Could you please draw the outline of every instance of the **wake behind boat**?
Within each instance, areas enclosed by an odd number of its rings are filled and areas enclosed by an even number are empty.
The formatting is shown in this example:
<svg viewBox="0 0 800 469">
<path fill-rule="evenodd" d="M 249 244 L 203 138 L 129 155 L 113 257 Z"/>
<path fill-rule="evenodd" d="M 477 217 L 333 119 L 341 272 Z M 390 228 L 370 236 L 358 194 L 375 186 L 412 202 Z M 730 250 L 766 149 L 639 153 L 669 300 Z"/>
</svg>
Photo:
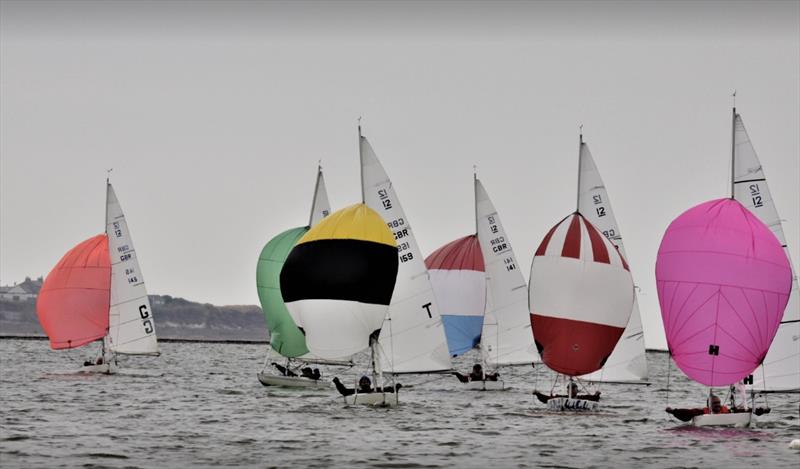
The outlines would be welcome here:
<svg viewBox="0 0 800 469">
<path fill-rule="evenodd" d="M 106 180 L 106 214 L 105 233 L 85 240 L 66 253 L 45 279 L 37 300 L 37 315 L 41 325 L 48 336 L 52 349 L 67 349 L 80 347 L 101 339 L 101 349 L 98 356 L 85 362 L 79 372 L 113 374 L 118 372 L 117 355 L 159 355 L 152 312 L 141 271 L 126 220 L 112 185 Z"/>
</svg>

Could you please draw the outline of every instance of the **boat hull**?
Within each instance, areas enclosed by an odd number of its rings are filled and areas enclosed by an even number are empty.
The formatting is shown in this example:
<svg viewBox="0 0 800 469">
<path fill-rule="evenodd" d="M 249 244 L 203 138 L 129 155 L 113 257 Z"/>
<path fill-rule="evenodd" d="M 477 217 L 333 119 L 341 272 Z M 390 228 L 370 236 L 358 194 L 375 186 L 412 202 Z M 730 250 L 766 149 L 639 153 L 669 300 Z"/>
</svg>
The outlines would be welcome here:
<svg viewBox="0 0 800 469">
<path fill-rule="evenodd" d="M 745 428 L 750 426 L 752 421 L 752 412 L 741 412 L 739 413 L 717 414 L 706 414 L 693 417 L 691 422 L 692 426 L 703 427 L 721 426 L 728 427 Z"/>
<path fill-rule="evenodd" d="M 552 411 L 595 411 L 599 409 L 599 404 L 597 401 L 593 401 L 581 399 L 576 399 L 564 397 L 554 397 L 548 400 L 547 405 L 548 409 Z"/>
<path fill-rule="evenodd" d="M 256 375 L 263 386 L 272 386 L 292 388 L 311 388 L 326 389 L 331 387 L 329 382 L 318 380 L 313 380 L 308 378 L 280 376 L 260 372 Z"/>
<path fill-rule="evenodd" d="M 463 383 L 463 385 L 467 390 L 472 391 L 501 391 L 505 389 L 503 380 L 499 380 L 497 381 L 471 381 L 467 383 Z"/>
<path fill-rule="evenodd" d="M 344 396 L 344 400 L 347 405 L 366 405 L 380 407 L 395 407 L 399 404 L 397 393 L 387 392 L 386 393 L 380 392 L 374 393 L 359 393 L 347 396 Z"/>
</svg>

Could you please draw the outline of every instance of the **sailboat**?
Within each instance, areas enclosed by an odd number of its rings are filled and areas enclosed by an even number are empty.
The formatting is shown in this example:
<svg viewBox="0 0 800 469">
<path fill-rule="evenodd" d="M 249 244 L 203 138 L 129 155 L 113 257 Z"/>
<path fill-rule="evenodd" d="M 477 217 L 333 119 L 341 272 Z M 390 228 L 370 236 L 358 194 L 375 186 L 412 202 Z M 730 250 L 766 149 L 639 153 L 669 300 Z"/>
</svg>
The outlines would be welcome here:
<svg viewBox="0 0 800 469">
<path fill-rule="evenodd" d="M 48 338 L 52 349 L 65 349 L 76 348 L 101 340 L 101 354 L 94 360 L 85 362 L 80 372 L 113 374 L 119 371 L 117 355 L 159 355 L 153 315 L 139 264 L 125 217 L 112 185 L 107 178 L 106 183 L 106 204 L 105 233 L 94 236 L 78 244 L 66 253 L 47 276 L 37 299 L 37 317 Z"/>
<path fill-rule="evenodd" d="M 686 211 L 672 222 L 665 233 L 657 256 L 656 275 L 659 300 L 670 356 L 675 363 L 690 379 L 709 387 L 708 406 L 704 409 L 666 409 L 674 416 L 695 426 L 727 426 L 746 427 L 751 424 L 755 403 L 748 410 L 744 402 L 725 414 L 710 411 L 712 399 L 719 400 L 713 393 L 713 386 L 724 386 L 734 390 L 746 381 L 752 383 L 753 371 L 763 364 L 784 318 L 792 291 L 796 283 L 784 241 L 775 234 L 783 234 L 761 170 L 735 106 L 732 111 L 731 192 L 730 198 L 707 201 Z M 768 226 L 742 203 L 740 198 L 752 203 L 773 226 Z M 743 178 L 749 170 L 763 177 Z M 765 197 L 769 199 L 770 207 L 764 208 Z"/>
<path fill-rule="evenodd" d="M 266 386 L 329 388 L 330 383 L 312 375 L 308 377 L 298 376 L 292 370 L 309 363 L 324 362 L 311 354 L 307 348 L 299 317 L 291 314 L 284 303 L 280 290 L 280 273 L 287 256 L 299 239 L 321 220 L 330 214 L 330 210 L 322 168 L 318 165 L 314 193 L 308 225 L 287 230 L 272 238 L 262 249 L 257 265 L 256 280 L 259 299 L 266 318 L 267 326 L 270 332 L 270 348 L 286 359 L 284 368 L 285 372 L 279 375 L 266 371 L 270 364 L 270 355 L 266 357 L 263 369 L 257 375 L 260 382 Z M 293 366 L 293 360 L 301 364 Z"/>
<path fill-rule="evenodd" d="M 407 373 L 430 373 L 450 371 L 452 367 L 440 311 L 426 267 L 409 220 L 405 214 L 392 184 L 369 142 L 362 134 L 359 125 L 362 195 L 365 204 L 381 216 L 397 243 L 397 255 L 399 262 L 397 280 L 385 324 L 381 330 L 379 341 L 385 353 L 380 354 L 382 371 L 393 375 Z"/>
<path fill-rule="evenodd" d="M 767 226 L 734 198 L 709 201 L 691 208 L 672 221 L 664 235 L 659 249 L 656 266 L 656 277 L 660 307 L 670 355 L 678 367 L 692 380 L 710 387 L 732 385 L 749 376 L 763 360 L 778 329 L 788 299 L 792 281 L 791 268 L 780 243 Z M 680 409 L 682 416 L 669 407 L 668 412 L 685 421 L 690 418 L 694 426 L 731 425 L 741 427 L 749 426 L 753 408 L 739 412 L 713 413 L 703 409 Z M 714 397 L 710 388 L 709 401 Z"/>
<path fill-rule="evenodd" d="M 504 229 L 499 216 L 480 180 L 473 175 L 476 233 L 451 242 L 435 251 L 426 260 L 436 294 L 442 308 L 444 324 L 451 356 L 457 356 L 475 347 L 481 349 L 482 368 L 531 364 L 541 361 L 533 343 L 527 301 L 526 283 L 520 271 L 509 239 Z M 468 390 L 504 390 L 503 380 L 483 380 L 464 383 Z"/>
<path fill-rule="evenodd" d="M 353 355 L 369 348 L 371 352 L 371 365 L 376 392 L 362 393 L 356 391 L 343 397 L 346 404 L 366 404 L 392 407 L 398 404 L 397 392 L 385 392 L 380 364 L 381 345 L 378 338 L 389 309 L 398 269 L 397 245 L 393 235 L 380 216 L 366 205 L 361 203 L 337 211 L 322 220 L 299 239 L 287 257 L 280 273 L 280 289 L 287 308 L 303 327 L 307 348 L 314 356 L 324 359 L 336 359 Z"/>
<path fill-rule="evenodd" d="M 733 166 L 734 198 L 754 214 L 769 227 L 783 246 L 787 258 L 791 259 L 782 225 L 761 164 L 746 130 L 741 117 L 734 108 L 733 113 Z M 754 372 L 753 388 L 761 392 L 800 393 L 800 297 L 796 272 L 792 271 L 792 287 L 789 300 L 775 338 L 761 366 Z"/>
<path fill-rule="evenodd" d="M 546 403 L 550 410 L 594 410 L 598 407 L 599 393 L 579 395 L 575 378 L 599 371 L 607 362 L 629 322 L 634 302 L 634 287 L 628 264 L 619 250 L 581 211 L 581 192 L 579 183 L 577 210 L 552 227 L 537 248 L 532 262 L 529 289 L 529 302 L 534 341 L 544 363 L 555 372 L 568 378 L 567 395 L 554 394 L 553 390 L 558 382 L 558 377 L 549 394 L 533 391 L 539 400 Z M 579 144 L 583 147 L 582 136 Z"/>
<path fill-rule="evenodd" d="M 633 309 L 628 323 L 612 354 L 605 362 L 601 370 L 579 377 L 583 380 L 593 382 L 637 384 L 647 384 L 648 372 L 641 316 L 638 301 L 634 290 Z M 622 235 L 614 214 L 609 196 L 588 146 L 581 135 L 579 154 L 579 188 L 578 211 L 607 238 L 614 244 L 623 258 L 628 259 L 623 242 Z"/>
</svg>

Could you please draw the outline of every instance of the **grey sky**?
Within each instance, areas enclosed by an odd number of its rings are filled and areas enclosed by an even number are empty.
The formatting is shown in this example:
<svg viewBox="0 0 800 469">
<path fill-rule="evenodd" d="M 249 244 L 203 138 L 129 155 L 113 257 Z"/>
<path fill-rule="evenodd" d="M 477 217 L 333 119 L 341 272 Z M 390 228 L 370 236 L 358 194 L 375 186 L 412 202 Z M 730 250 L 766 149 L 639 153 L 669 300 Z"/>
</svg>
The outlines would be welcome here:
<svg viewBox="0 0 800 469">
<path fill-rule="evenodd" d="M 112 179 L 129 222 L 149 291 L 221 304 L 257 302 L 254 269 L 262 245 L 274 234 L 307 221 L 317 159 L 322 159 L 332 206 L 336 209 L 360 200 L 355 119 L 362 114 L 365 131 L 392 179 L 425 253 L 474 229 L 471 176 L 473 163 L 498 209 L 527 277 L 533 251 L 549 228 L 574 209 L 579 122 L 609 190 L 638 286 L 648 347 L 665 346 L 654 284 L 654 261 L 662 233 L 672 219 L 693 204 L 728 195 L 731 89 L 738 89 L 737 106 L 763 163 L 797 267 L 800 248 L 800 89 L 800 2 L 640 2 L 442 3 L 90 2 L 3 2 L 0 13 L 0 284 L 47 273 L 69 247 L 103 229 L 105 168 L 114 167 Z"/>
</svg>

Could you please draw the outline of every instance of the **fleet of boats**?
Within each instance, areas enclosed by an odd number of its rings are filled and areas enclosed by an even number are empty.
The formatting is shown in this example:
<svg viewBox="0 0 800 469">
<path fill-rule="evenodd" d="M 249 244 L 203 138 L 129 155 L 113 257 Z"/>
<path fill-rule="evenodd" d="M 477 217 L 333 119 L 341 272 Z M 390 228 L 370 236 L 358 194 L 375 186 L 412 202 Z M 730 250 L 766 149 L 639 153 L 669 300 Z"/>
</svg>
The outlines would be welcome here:
<svg viewBox="0 0 800 469">
<path fill-rule="evenodd" d="M 270 350 L 257 377 L 264 386 L 332 389 L 329 379 L 320 377 L 317 365 L 363 367 L 364 375 L 334 382 L 345 404 L 398 406 L 402 375 L 427 373 L 456 374 L 459 390 L 498 391 L 507 387 L 497 371 L 509 366 L 546 366 L 557 374 L 551 387 L 533 394 L 552 411 L 591 411 L 599 408 L 599 383 L 649 384 L 641 315 L 621 231 L 597 165 L 580 134 L 576 210 L 551 228 L 536 247 L 527 284 L 499 215 L 480 180 L 473 176 L 475 232 L 443 245 L 424 259 L 395 187 L 359 125 L 358 133 L 362 202 L 331 212 L 321 166 L 317 173 L 308 225 L 282 231 L 265 244 L 257 261 L 256 285 L 270 335 Z M 671 359 L 688 378 L 710 388 L 706 405 L 696 409 L 667 409 L 676 417 L 697 426 L 748 426 L 759 412 L 754 401 L 759 393 L 800 392 L 800 299 L 780 219 L 760 163 L 740 117 L 733 108 L 731 197 L 701 203 L 677 217 L 663 235 L 655 269 L 661 313 Z M 127 223 L 112 186 L 107 180 L 105 233 L 85 240 L 67 252 L 45 279 L 37 304 L 38 317 L 53 349 L 78 348 L 99 341 L 100 351 L 79 371 L 112 374 L 119 371 L 118 354 L 159 354 L 153 315 Z M 480 362 L 466 377 L 454 370 L 451 359 L 477 348 Z M 732 395 L 731 405 L 719 407 L 715 393 L 721 390 Z M 368 364 L 357 364 L 354 356 L 369 350 Z M 743 385 L 751 390 L 750 406 L 742 396 Z"/>
</svg>

